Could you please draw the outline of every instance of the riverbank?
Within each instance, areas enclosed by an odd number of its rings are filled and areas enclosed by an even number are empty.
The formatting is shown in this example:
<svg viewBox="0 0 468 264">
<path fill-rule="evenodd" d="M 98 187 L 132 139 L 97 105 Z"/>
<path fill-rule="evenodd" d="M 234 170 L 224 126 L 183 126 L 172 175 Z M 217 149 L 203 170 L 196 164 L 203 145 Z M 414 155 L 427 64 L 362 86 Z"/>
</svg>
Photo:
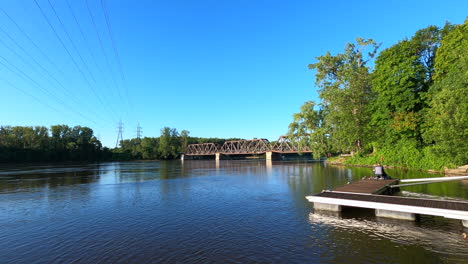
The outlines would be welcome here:
<svg viewBox="0 0 468 264">
<path fill-rule="evenodd" d="M 468 175 L 468 164 L 454 168 L 444 168 L 440 170 L 429 169 L 411 168 L 403 166 L 388 165 L 388 164 L 383 163 L 384 168 L 388 168 L 392 169 L 396 168 L 406 170 L 410 169 L 414 169 L 430 173 L 439 174 L 443 174 L 447 176 L 459 176 Z M 340 166 L 361 167 L 367 167 L 372 168 L 375 163 L 371 164 L 367 163 L 359 163 L 351 162 L 349 161 L 354 157 L 350 156 L 337 156 L 327 159 L 325 162 L 330 165 Z"/>
</svg>

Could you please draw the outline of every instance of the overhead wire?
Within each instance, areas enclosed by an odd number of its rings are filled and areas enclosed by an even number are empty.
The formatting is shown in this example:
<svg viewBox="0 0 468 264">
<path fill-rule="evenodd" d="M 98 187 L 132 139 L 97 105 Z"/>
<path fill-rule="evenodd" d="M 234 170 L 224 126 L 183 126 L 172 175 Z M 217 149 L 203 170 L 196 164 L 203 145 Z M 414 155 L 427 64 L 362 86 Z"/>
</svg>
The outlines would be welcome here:
<svg viewBox="0 0 468 264">
<path fill-rule="evenodd" d="M 0 59 L 5 60 L 6 64 L 1 61 L 0 62 L 1 65 L 15 74 L 25 81 L 28 81 L 34 84 L 37 88 L 41 89 L 44 93 L 46 93 L 50 96 L 56 98 L 54 99 L 63 105 L 63 106 L 67 104 L 66 103 L 48 90 L 46 89 L 40 84 L 23 71 L 15 66 L 15 65 L 11 64 L 7 59 L 0 55 Z M 83 115 L 83 114 L 72 109 L 68 109 L 64 108 L 78 115 L 85 120 L 89 121 L 93 123 L 98 124 L 94 121 L 89 119 Z M 5 65 L 8 64 L 9 66 Z M 14 70 L 10 69 L 13 68 Z"/>
<path fill-rule="evenodd" d="M 104 2 L 104 0 L 101 0 L 101 5 L 105 19 L 108 31 L 111 40 L 112 48 L 113 46 L 114 53 L 118 66 L 119 71 L 121 76 L 125 92 L 126 92 L 127 99 L 127 103 L 128 103 L 130 108 L 132 108 L 128 91 L 128 89 L 125 76 L 120 58 L 116 44 L 115 40 L 113 36 L 112 29 L 110 22 L 108 11 Z"/>
<path fill-rule="evenodd" d="M 60 86 L 65 94 L 69 98 L 75 103 L 78 105 L 81 105 L 81 103 L 77 101 L 73 95 L 68 91 L 63 84 L 59 81 L 46 69 L 28 52 L 14 39 L 0 26 L 0 31 L 21 50 L 25 54 L 41 69 L 53 80 Z M 9 50 L 18 57 L 26 64 L 30 66 L 32 69 L 30 62 L 23 57 L 23 56 L 18 53 L 12 48 L 7 45 L 3 40 L 4 39 L 0 38 L 0 43 L 2 44 Z M 51 84 L 55 86 L 54 83 L 49 80 L 50 84 Z M 35 70 L 37 72 L 40 74 L 39 71 Z"/>
<path fill-rule="evenodd" d="M 0 81 L 1 80 L 7 83 L 8 85 L 17 90 L 36 100 L 38 102 L 50 108 L 54 111 L 59 113 L 62 111 L 60 111 L 56 108 L 46 103 L 42 100 L 30 93 L 29 93 L 25 90 L 20 88 L 12 83 L 6 79 L 0 77 Z M 1 65 L 1 61 L 0 63 Z"/>
<path fill-rule="evenodd" d="M 43 88 L 38 82 L 25 73 L 20 69 L 14 65 L 9 62 L 6 58 L 1 55 L 0 54 L 0 59 L 4 60 L 9 66 L 9 67 L 0 61 L 0 65 L 1 63 L 3 66 L 19 76 L 23 79 L 26 80 L 28 80 L 33 83 L 42 90 L 50 96 L 61 103 L 64 104 L 64 102 L 54 94 L 48 90 Z M 14 70 L 10 69 L 13 68 Z"/>
<path fill-rule="evenodd" d="M 6 79 L 0 77 L 0 80 L 5 82 L 6 83 L 11 87 L 19 91 L 32 98 L 39 103 L 45 106 L 58 113 L 64 113 L 51 105 L 40 99 L 34 95 L 30 93 L 29 93 L 25 90 L 20 88 L 12 83 Z M 98 123 L 95 122 L 95 121 L 87 119 L 83 119 L 90 122 L 94 124 L 96 128 L 97 127 L 102 128 L 104 127 Z M 1 61 L 0 63 L 1 65 Z"/>
<path fill-rule="evenodd" d="M 84 67 L 87 70 L 93 82 L 97 84 L 97 82 L 92 72 L 83 58 L 80 53 L 75 44 L 68 31 L 66 27 L 60 18 L 60 17 L 56 11 L 50 0 L 47 0 L 52 10 L 60 24 L 68 39 L 76 53 L 80 59 Z M 115 110 L 111 107 L 104 101 L 104 104 L 112 111 L 117 118 L 119 116 L 115 114 Z M 99 96 L 97 92 L 95 96 Z"/>
<path fill-rule="evenodd" d="M 58 34 L 55 28 L 52 24 L 42 8 L 37 1 L 38 0 L 34 0 L 34 1 L 41 12 L 46 21 L 65 50 L 69 56 L 72 61 L 75 68 L 79 71 L 86 83 L 89 87 L 93 93 L 94 95 L 98 100 L 101 105 L 111 111 L 109 112 L 114 115 L 114 119 L 118 120 L 115 116 L 115 112 L 114 112 L 105 104 L 101 98 L 97 93 L 84 73 L 82 69 L 81 69 L 69 50 L 66 46 L 62 39 Z"/>
<path fill-rule="evenodd" d="M 96 61 L 94 52 L 92 50 L 88 44 L 87 39 L 79 22 L 69 2 L 69 0 L 65 0 L 66 3 L 78 28 L 83 39 L 86 44 L 85 46 L 86 46 L 94 61 L 94 63 L 96 67 L 103 76 L 104 76 L 104 72 L 97 61 Z M 114 84 L 117 89 L 118 95 L 120 99 L 120 101 L 124 102 L 124 100 L 119 89 L 115 79 L 112 75 L 112 71 L 111 74 L 110 72 L 112 81 L 113 79 Z M 108 86 L 108 84 L 106 81 L 106 86 Z"/>
<path fill-rule="evenodd" d="M 72 47 L 78 56 L 81 61 L 81 62 L 88 73 L 92 80 L 92 81 L 96 82 L 96 80 L 90 69 L 78 50 L 68 31 L 62 21 L 60 17 L 56 11 L 50 0 L 47 0 L 54 14 L 62 28 L 65 33 L 65 35 L 68 39 Z"/>
<path fill-rule="evenodd" d="M 45 53 L 29 35 L 6 11 L 6 10 L 0 7 L 0 8 L 4 14 L 16 27 L 29 41 L 39 52 L 48 62 L 49 64 L 53 66 L 57 72 L 64 76 L 66 75 L 62 70 L 50 57 L 50 56 Z M 7 37 L 24 52 L 31 58 L 33 57 L 28 53 L 27 53 L 23 47 L 22 48 L 15 39 L 4 30 L 2 30 Z M 67 91 L 69 90 L 64 87 L 64 85 L 54 78 L 59 85 L 65 90 Z M 47 72 L 43 66 L 42 68 L 42 64 L 39 63 L 38 64 L 36 60 L 35 63 Z M 100 114 L 95 115 L 100 119 L 104 120 Z M 77 102 L 75 99 L 74 101 L 80 105 L 83 105 L 83 102 Z M 48 75 L 49 75 L 53 76 L 49 71 Z M 75 95 L 70 96 L 73 98 L 74 96 Z M 84 100 L 85 102 L 86 104 L 86 100 Z"/>
<path fill-rule="evenodd" d="M 65 75 L 65 74 L 61 69 L 61 68 L 56 65 L 35 42 L 16 22 L 4 9 L 0 7 L 0 8 L 8 19 L 15 25 L 18 29 L 33 45 L 41 54 L 49 63 L 53 66 L 63 75 Z"/>
<path fill-rule="evenodd" d="M 87 9 L 92 22 L 92 24 L 96 33 L 100 47 L 105 59 L 109 72 L 110 72 L 115 84 L 116 84 L 118 90 L 119 88 L 119 86 L 117 84 L 117 82 L 113 74 L 112 67 L 110 63 L 109 57 L 108 57 L 104 47 L 103 42 L 98 29 L 97 26 L 94 16 L 89 5 L 89 4 L 88 0 L 85 0 L 86 6 Z"/>
</svg>

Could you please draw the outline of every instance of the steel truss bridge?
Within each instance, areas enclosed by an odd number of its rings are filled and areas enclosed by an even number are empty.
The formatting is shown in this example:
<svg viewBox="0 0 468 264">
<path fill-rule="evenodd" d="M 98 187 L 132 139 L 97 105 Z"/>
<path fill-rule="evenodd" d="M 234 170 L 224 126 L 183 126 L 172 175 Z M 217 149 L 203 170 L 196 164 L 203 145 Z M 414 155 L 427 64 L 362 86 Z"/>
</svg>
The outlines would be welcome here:
<svg viewBox="0 0 468 264">
<path fill-rule="evenodd" d="M 184 154 L 184 155 L 189 156 L 218 155 L 253 155 L 269 153 L 311 153 L 311 149 L 305 144 L 304 144 L 302 139 L 306 136 L 280 136 L 278 140 L 272 143 L 265 139 L 240 140 L 232 141 L 227 141 L 222 145 L 215 143 L 192 144 L 188 145 Z"/>
</svg>

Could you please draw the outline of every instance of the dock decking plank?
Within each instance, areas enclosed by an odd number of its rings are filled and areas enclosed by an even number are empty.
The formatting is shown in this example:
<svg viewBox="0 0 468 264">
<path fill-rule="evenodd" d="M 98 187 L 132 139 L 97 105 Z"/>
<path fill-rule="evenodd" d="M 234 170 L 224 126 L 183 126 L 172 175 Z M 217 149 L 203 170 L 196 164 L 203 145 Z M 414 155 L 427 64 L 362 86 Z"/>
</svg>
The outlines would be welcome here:
<svg viewBox="0 0 468 264">
<path fill-rule="evenodd" d="M 357 193 L 372 194 L 378 194 L 385 190 L 387 186 L 393 184 L 397 183 L 398 179 L 373 180 L 375 179 L 365 179 L 359 181 L 348 184 L 334 189 L 334 191 L 343 192 Z"/>
</svg>

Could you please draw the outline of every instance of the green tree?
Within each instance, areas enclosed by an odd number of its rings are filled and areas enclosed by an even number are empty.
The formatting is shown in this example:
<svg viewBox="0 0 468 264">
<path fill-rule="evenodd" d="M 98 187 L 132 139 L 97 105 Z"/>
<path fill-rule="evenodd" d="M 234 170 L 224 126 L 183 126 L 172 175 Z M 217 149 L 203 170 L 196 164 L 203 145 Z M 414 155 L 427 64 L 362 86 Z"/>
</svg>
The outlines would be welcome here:
<svg viewBox="0 0 468 264">
<path fill-rule="evenodd" d="M 146 137 L 141 140 L 142 157 L 144 159 L 158 159 L 160 155 L 159 156 L 158 150 L 159 140 L 158 138 L 153 138 Z"/>
<path fill-rule="evenodd" d="M 344 53 L 339 54 L 332 56 L 329 52 L 325 55 L 317 58 L 318 62 L 314 64 L 310 64 L 308 68 L 316 70 L 316 84 L 320 89 L 321 107 L 325 109 L 323 119 L 328 128 L 330 147 L 335 149 L 340 152 L 359 151 L 363 149 L 365 143 L 368 138 L 367 131 L 368 115 L 366 114 L 371 96 L 371 82 L 370 73 L 371 69 L 366 65 L 374 58 L 379 46 L 371 39 L 364 39 L 358 38 L 356 44 L 352 43 L 347 43 Z M 366 48 L 371 50 L 365 54 Z"/>
<path fill-rule="evenodd" d="M 180 152 L 185 152 L 186 148 L 187 148 L 189 135 L 190 132 L 186 130 L 182 130 L 180 134 L 180 141 L 181 147 Z"/>
<path fill-rule="evenodd" d="M 464 23 L 453 28 L 443 39 L 440 47 L 437 51 L 435 59 L 435 68 L 434 83 L 429 92 L 431 100 L 429 104 L 430 107 L 426 119 L 427 132 L 423 135 L 427 143 L 434 144 L 433 149 L 436 153 L 451 160 L 456 164 L 464 164 L 468 163 L 468 61 L 468 18 Z"/>
<path fill-rule="evenodd" d="M 99 160 L 103 158 L 108 158 L 110 153 L 108 149 L 103 149 L 101 142 L 94 137 L 92 129 L 86 127 L 76 126 L 72 128 L 65 125 L 55 125 L 49 129 L 43 126 L 27 127 L 18 126 L 12 127 L 0 127 L 0 162 L 21 162 L 44 161 L 63 161 L 86 160 Z"/>
<path fill-rule="evenodd" d="M 314 158 L 319 159 L 325 156 L 330 156 L 330 151 L 327 134 L 327 129 L 324 124 L 323 119 L 323 110 L 315 110 L 315 103 L 312 101 L 307 101 L 301 107 L 300 112 L 293 115 L 293 122 L 289 125 L 288 136 L 295 140 L 300 140 L 299 144 L 305 144 L 309 146 L 312 151 Z"/>
<path fill-rule="evenodd" d="M 432 82 L 434 67 L 435 54 L 440 44 L 442 35 L 451 27 L 448 23 L 442 30 L 434 26 L 430 26 L 417 32 L 410 40 L 404 40 L 382 51 L 377 58 L 373 78 L 372 87 L 375 97 L 371 109 L 371 126 L 373 130 L 374 139 L 380 145 L 393 144 L 402 139 L 409 140 L 415 140 L 419 146 L 422 142 L 422 133 L 421 126 L 427 105 L 427 91 Z"/>
<path fill-rule="evenodd" d="M 158 147 L 161 160 L 162 159 L 172 159 L 176 158 L 179 154 L 180 148 L 179 134 L 175 128 L 173 128 L 165 127 L 161 129 L 161 135 L 159 139 L 159 145 Z"/>
</svg>

